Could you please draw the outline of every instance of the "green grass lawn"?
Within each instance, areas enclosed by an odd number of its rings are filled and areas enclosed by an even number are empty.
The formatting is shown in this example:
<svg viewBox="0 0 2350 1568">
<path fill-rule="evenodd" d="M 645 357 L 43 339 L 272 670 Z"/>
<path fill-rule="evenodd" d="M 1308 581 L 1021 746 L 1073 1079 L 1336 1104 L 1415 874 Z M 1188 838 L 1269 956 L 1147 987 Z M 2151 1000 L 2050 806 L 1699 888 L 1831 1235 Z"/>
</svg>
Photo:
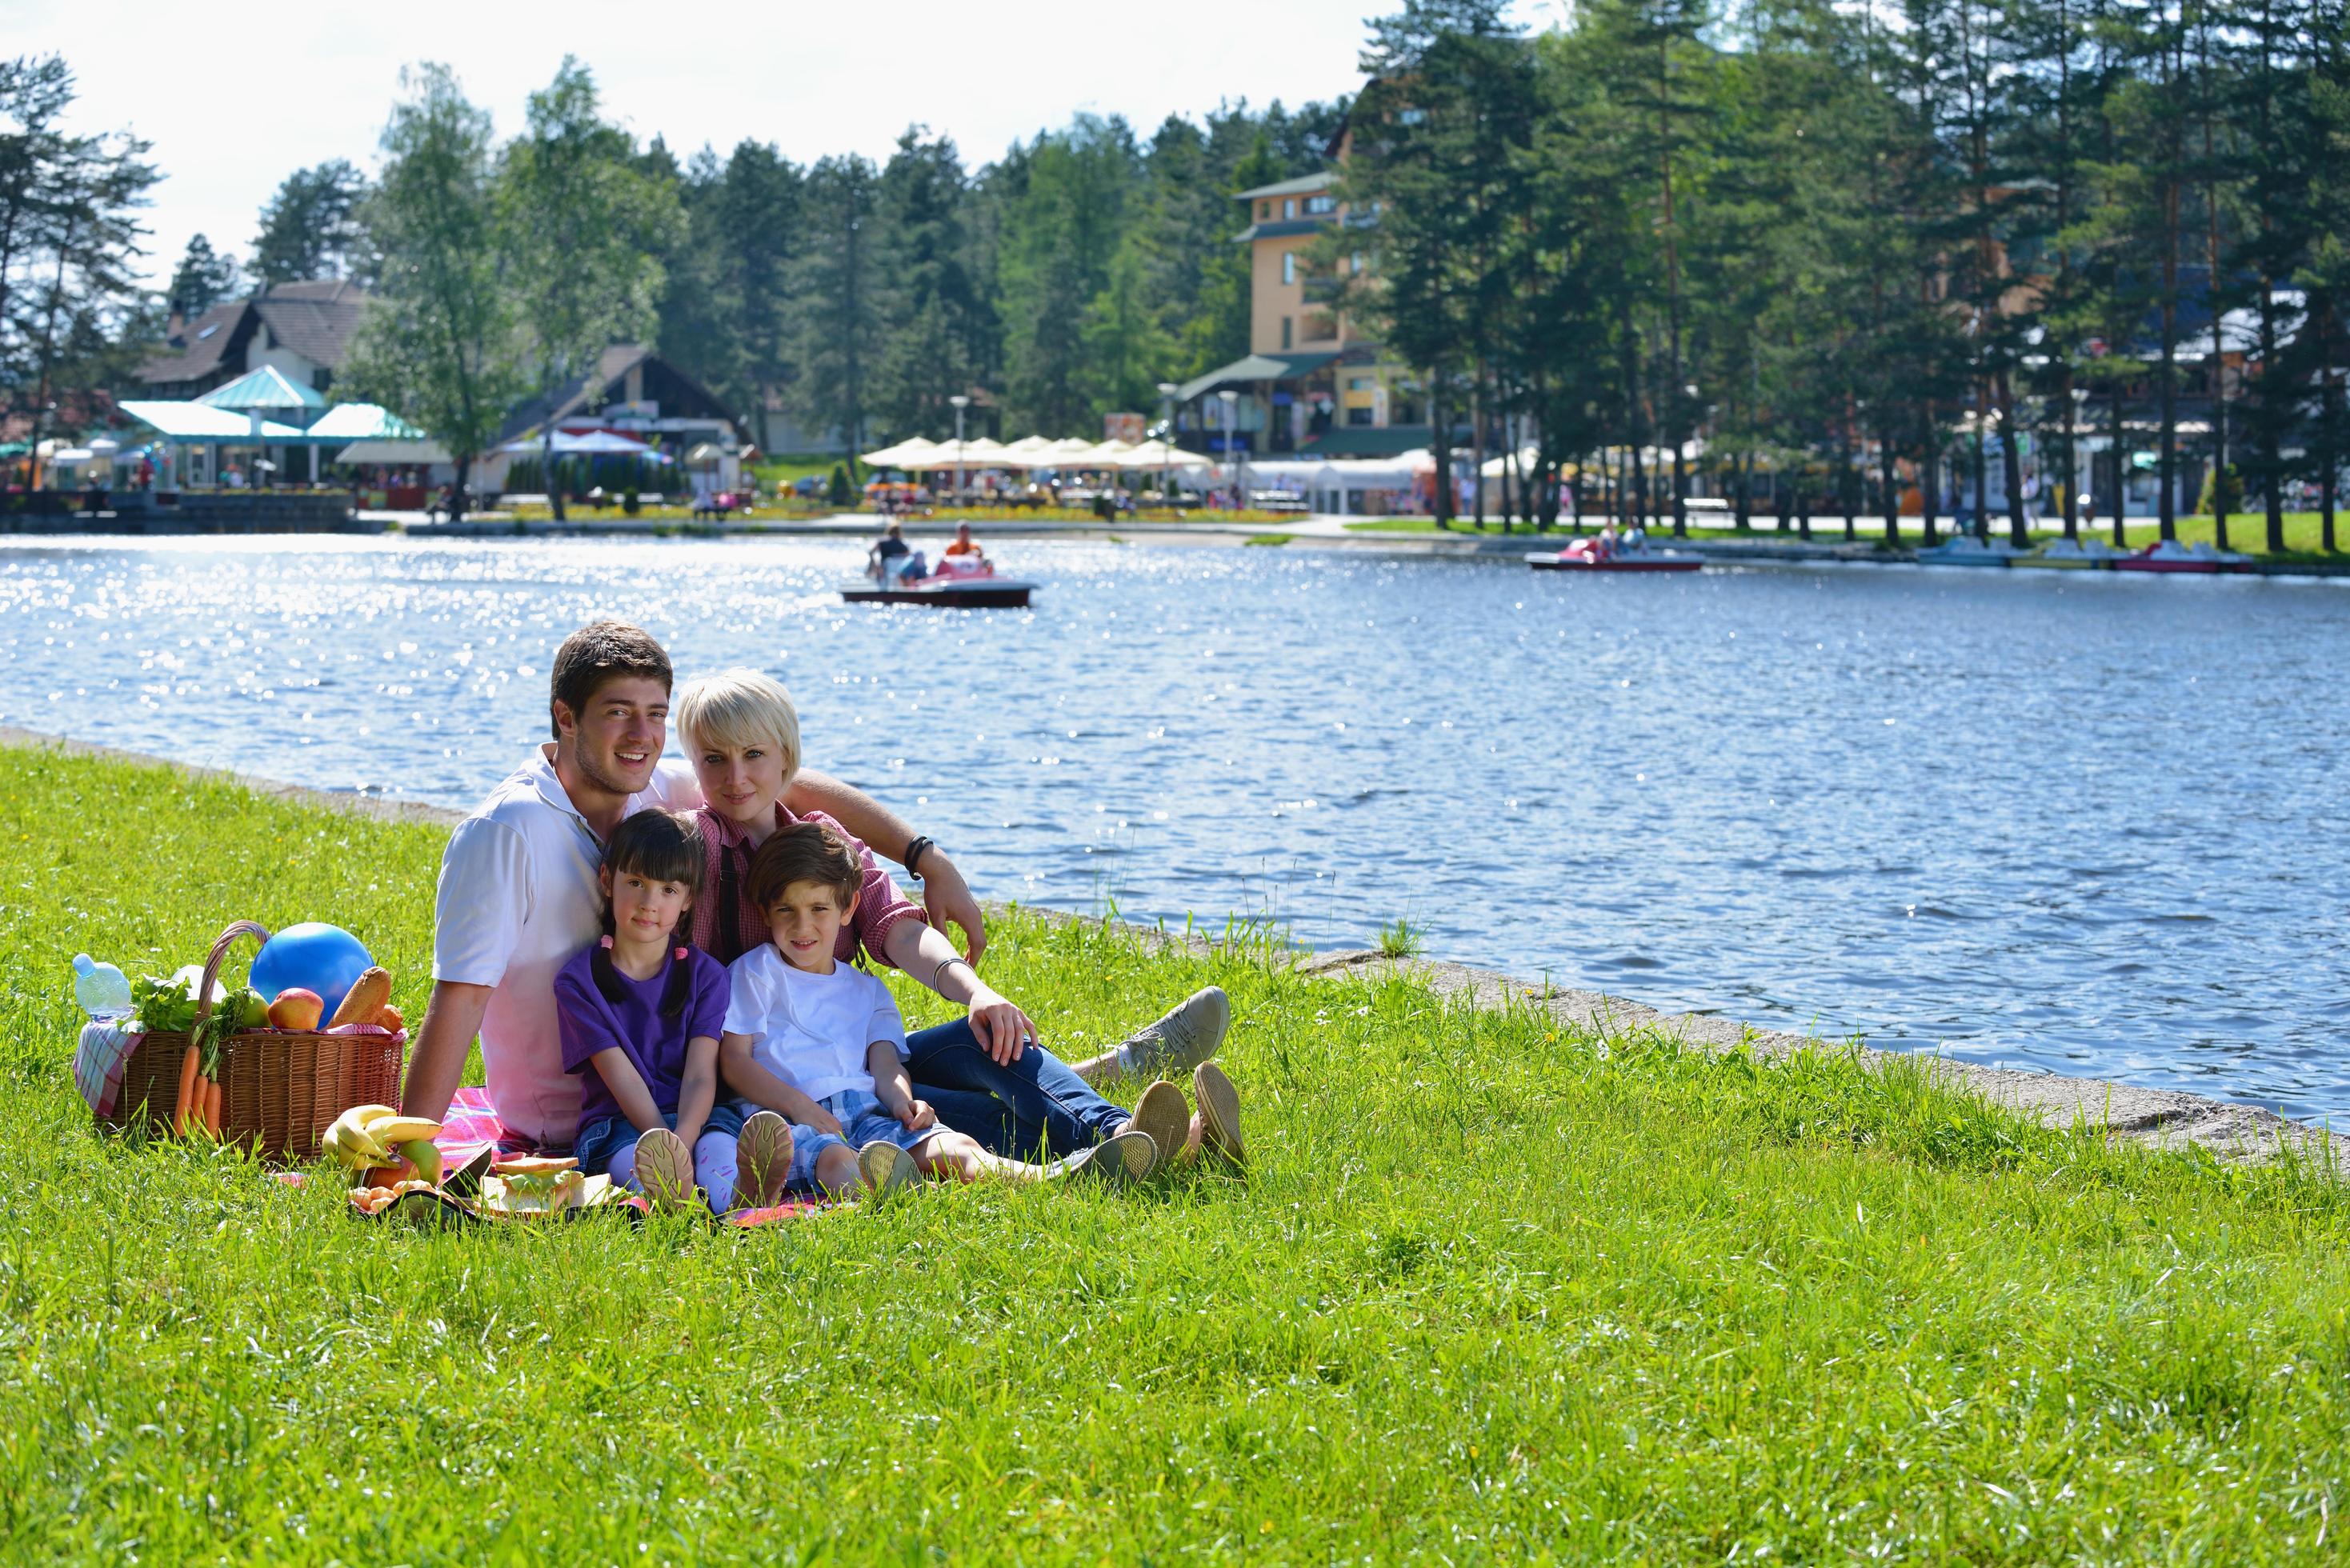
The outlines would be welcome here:
<svg viewBox="0 0 2350 1568">
<path fill-rule="evenodd" d="M 2287 547 L 2281 558 L 2329 559 L 2321 548 L 2321 520 L 2316 513 L 2287 513 L 2284 516 Z M 1756 515 L 1751 528 L 1690 526 L 1690 539 L 1799 538 L 1793 524 L 1783 536 L 1777 528 L 1775 516 Z M 2235 514 L 2230 520 L 2229 546 L 2245 554 L 2265 556 L 2265 519 L 2259 514 Z M 1421 516 L 1353 521 L 1346 525 L 1349 532 L 1428 534 L 1438 532 L 1432 521 Z M 2217 539 L 2214 519 L 2208 514 L 2180 517 L 2177 524 L 2178 537 L 2187 544 Z M 2130 548 L 2141 547 L 2159 538 L 2158 523 L 2133 518 L 2126 526 L 2125 535 Z M 1814 516 L 1814 542 L 1843 543 L 1841 516 Z M 1860 524 L 1858 543 L 1875 545 L 1883 539 L 1882 523 L 1864 519 Z M 1914 545 L 1922 542 L 1919 519 L 1909 515 L 1901 519 L 1904 543 Z M 2054 519 L 2038 519 L 2032 529 L 2035 539 L 2058 538 L 2063 531 Z M 2336 560 L 2350 543 L 2350 513 L 2337 516 Z M 2095 527 L 2083 526 L 2082 536 L 2111 543 L 2110 519 L 2101 519 Z M 2003 517 L 1992 519 L 1992 538 L 2004 540 L 2007 526 Z M 1457 520 L 1451 532 L 1477 535 L 1472 522 Z M 1498 514 L 1488 514 L 1487 533 L 1498 534 L 1502 525 Z M 1669 535 L 1669 520 L 1651 530 L 1652 540 Z M 1515 531 L 1533 533 L 1532 524 L 1521 522 Z M 1939 533 L 1948 535 L 1950 518 L 1942 518 Z M 1599 520 L 1593 516 L 1586 531 L 1596 530 Z M 1568 531 L 1564 517 L 1555 533 Z"/>
<path fill-rule="evenodd" d="M 1461 1012 L 1414 982 L 1304 980 L 1264 942 L 1159 952 L 1118 929 L 1005 916 L 986 966 L 1075 1054 L 1201 982 L 1230 989 L 1238 1018 L 1224 1060 L 1248 1098 L 1254 1170 L 1121 1194 L 969 1189 L 739 1234 L 677 1220 L 424 1235 L 350 1220 L 330 1184 L 287 1190 L 236 1155 L 97 1137 L 67 1075 L 75 950 L 161 971 L 196 958 L 228 918 L 338 919 L 395 970 L 399 1004 L 421 1012 L 440 829 L 337 815 L 122 763 L 0 749 L 0 1534 L 8 1560 L 273 1563 L 1322 1561 L 2306 1562 L 2338 1554 L 2350 1445 L 2350 1210 L 2340 1183 L 2292 1163 L 2235 1168 L 2036 1130 L 1906 1070 L 1827 1048 L 1773 1063 L 1559 1031 L 1545 1014 Z"/>
<path fill-rule="evenodd" d="M 844 457 L 802 453 L 798 454 L 779 454 L 771 460 L 751 465 L 751 471 L 764 486 L 771 491 L 777 483 L 789 484 L 809 476 L 827 481 L 835 466 L 842 464 L 847 461 Z"/>
</svg>

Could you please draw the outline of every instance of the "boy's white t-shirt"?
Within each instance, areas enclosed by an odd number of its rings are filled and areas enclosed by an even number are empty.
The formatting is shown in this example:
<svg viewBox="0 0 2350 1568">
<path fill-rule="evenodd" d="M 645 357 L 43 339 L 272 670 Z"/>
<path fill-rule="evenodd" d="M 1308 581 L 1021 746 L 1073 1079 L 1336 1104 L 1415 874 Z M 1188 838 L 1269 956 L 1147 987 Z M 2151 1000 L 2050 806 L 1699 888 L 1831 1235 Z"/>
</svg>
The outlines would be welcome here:
<svg viewBox="0 0 2350 1568">
<path fill-rule="evenodd" d="M 872 1095 L 875 1084 L 868 1064 L 868 1045 L 879 1040 L 893 1043 L 902 1062 L 910 1057 L 901 1015 L 890 992 L 876 976 L 838 962 L 828 976 L 811 973 L 790 967 L 771 941 L 747 950 L 729 967 L 731 992 L 723 1030 L 753 1038 L 752 1055 L 758 1064 L 812 1099 L 820 1101 L 847 1090 Z"/>
</svg>

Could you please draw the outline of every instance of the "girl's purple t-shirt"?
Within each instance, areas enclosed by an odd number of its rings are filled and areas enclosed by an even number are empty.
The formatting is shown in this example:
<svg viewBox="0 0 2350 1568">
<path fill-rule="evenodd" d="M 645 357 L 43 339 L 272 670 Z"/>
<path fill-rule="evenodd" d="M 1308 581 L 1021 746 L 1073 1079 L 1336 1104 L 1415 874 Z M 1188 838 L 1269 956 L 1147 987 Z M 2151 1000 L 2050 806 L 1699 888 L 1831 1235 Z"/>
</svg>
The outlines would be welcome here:
<svg viewBox="0 0 2350 1568">
<path fill-rule="evenodd" d="M 617 1102 L 590 1059 L 604 1048 L 619 1047 L 643 1078 L 657 1106 L 666 1114 L 677 1111 L 689 1041 L 698 1037 L 719 1038 L 729 1002 L 727 970 L 701 949 L 689 947 L 690 981 L 686 1004 L 677 1019 L 663 1019 L 660 1009 L 676 960 L 672 957 L 653 978 L 640 982 L 616 970 L 624 995 L 619 1002 L 608 1001 L 596 984 L 591 964 L 597 949 L 591 946 L 574 956 L 559 970 L 555 985 L 564 1071 L 582 1076 L 580 1127 L 619 1113 Z"/>
</svg>

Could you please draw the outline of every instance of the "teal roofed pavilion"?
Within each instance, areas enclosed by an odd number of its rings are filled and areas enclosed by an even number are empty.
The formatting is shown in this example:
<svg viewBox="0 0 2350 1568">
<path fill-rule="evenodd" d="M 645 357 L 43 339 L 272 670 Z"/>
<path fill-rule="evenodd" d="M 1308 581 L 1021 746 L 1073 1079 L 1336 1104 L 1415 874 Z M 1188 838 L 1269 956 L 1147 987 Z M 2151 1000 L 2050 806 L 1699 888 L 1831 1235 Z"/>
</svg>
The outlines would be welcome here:
<svg viewBox="0 0 2350 1568">
<path fill-rule="evenodd" d="M 315 389 L 294 382 L 274 366 L 266 365 L 203 395 L 199 401 L 215 408 L 243 410 L 322 410 L 327 407 L 326 399 Z"/>
<path fill-rule="evenodd" d="M 387 410 L 371 403 L 340 403 L 330 408 L 307 428 L 307 433 L 312 440 L 326 442 L 369 441 L 420 441 L 425 439 L 425 432 Z"/>
</svg>

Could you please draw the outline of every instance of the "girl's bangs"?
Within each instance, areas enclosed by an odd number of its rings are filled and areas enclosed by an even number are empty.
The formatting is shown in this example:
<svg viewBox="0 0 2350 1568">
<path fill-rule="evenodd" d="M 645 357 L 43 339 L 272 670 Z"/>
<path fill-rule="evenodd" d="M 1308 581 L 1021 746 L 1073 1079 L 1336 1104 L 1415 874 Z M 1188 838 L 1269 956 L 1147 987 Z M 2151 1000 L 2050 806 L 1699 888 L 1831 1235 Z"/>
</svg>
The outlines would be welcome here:
<svg viewBox="0 0 2350 1568">
<path fill-rule="evenodd" d="M 654 882 L 674 882 L 698 892 L 704 870 L 705 856 L 701 836 L 693 826 L 666 811 L 644 811 L 624 820 L 607 846 L 603 865 L 615 875 L 635 875 Z"/>
</svg>

